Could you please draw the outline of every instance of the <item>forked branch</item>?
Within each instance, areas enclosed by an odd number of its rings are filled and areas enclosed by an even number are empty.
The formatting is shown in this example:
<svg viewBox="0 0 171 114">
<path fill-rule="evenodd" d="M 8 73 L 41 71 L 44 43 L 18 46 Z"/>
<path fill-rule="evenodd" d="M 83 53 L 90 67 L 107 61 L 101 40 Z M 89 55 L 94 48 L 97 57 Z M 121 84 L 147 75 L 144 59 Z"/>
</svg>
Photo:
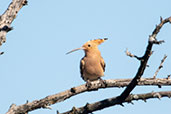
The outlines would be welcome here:
<svg viewBox="0 0 171 114">
<path fill-rule="evenodd" d="M 49 106 L 59 102 L 61 102 L 71 97 L 81 93 L 91 91 L 95 91 L 99 89 L 105 88 L 118 87 L 125 87 L 130 83 L 132 79 L 118 79 L 116 80 L 105 80 L 107 86 L 103 87 L 100 83 L 98 79 L 98 81 L 91 82 L 91 87 L 89 88 L 87 88 L 85 84 L 83 85 L 77 86 L 65 91 L 54 95 L 50 95 L 46 97 L 39 100 L 31 101 L 33 102 L 28 102 L 25 104 L 17 106 L 15 105 L 12 106 L 7 113 L 8 114 L 14 114 L 15 111 L 15 114 L 23 113 L 27 113 L 27 112 L 35 110 L 41 108 L 48 108 Z M 169 79 L 162 79 L 144 78 L 140 78 L 142 79 L 138 82 L 138 86 L 170 86 L 171 84 L 171 80 Z"/>
<path fill-rule="evenodd" d="M 58 111 L 58 114 L 86 114 L 91 113 L 98 110 L 99 110 L 103 109 L 99 107 L 106 107 L 106 104 L 109 108 L 109 106 L 120 105 L 119 101 L 118 103 L 117 100 L 119 96 L 117 97 L 115 97 L 107 99 L 97 102 L 90 104 L 87 103 L 85 106 L 78 108 L 73 107 L 73 109 L 64 113 L 59 113 Z M 162 97 L 166 97 L 170 98 L 171 96 L 171 91 L 165 91 L 161 92 L 154 92 L 142 94 L 130 94 L 123 102 L 123 103 L 127 103 L 125 102 L 133 104 L 133 101 L 136 100 L 136 101 L 138 100 L 142 100 L 146 102 L 146 100 L 153 98 L 156 98 L 161 99 Z"/>
<path fill-rule="evenodd" d="M 170 22 L 171 24 L 171 17 L 165 19 L 163 20 L 162 18 L 160 24 L 156 26 L 156 27 L 153 32 L 151 36 L 150 34 L 148 45 L 146 49 L 145 53 L 143 57 L 140 57 L 143 59 L 140 61 L 141 63 L 136 75 L 127 87 L 117 99 L 118 103 L 119 101 L 121 105 L 124 100 L 125 102 L 125 100 L 133 89 L 135 88 L 138 83 L 138 82 L 142 76 L 144 72 L 147 65 L 147 63 L 152 52 L 153 43 L 154 44 L 159 44 L 163 42 L 164 41 L 157 41 L 156 37 L 162 27 L 165 23 Z"/>
</svg>

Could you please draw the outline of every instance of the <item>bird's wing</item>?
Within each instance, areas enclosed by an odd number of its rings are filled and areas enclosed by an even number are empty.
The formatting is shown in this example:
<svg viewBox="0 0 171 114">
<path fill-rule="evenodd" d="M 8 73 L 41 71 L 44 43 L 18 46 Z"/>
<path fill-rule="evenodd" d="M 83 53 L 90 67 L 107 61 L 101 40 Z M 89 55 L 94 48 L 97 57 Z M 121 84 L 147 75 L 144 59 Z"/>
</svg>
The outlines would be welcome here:
<svg viewBox="0 0 171 114">
<path fill-rule="evenodd" d="M 80 62 L 80 68 L 81 78 L 83 74 L 84 64 L 85 66 L 84 58 L 82 58 Z"/>
<path fill-rule="evenodd" d="M 100 63 L 103 69 L 103 72 L 105 72 L 105 69 L 106 65 L 103 58 L 101 56 Z"/>
</svg>

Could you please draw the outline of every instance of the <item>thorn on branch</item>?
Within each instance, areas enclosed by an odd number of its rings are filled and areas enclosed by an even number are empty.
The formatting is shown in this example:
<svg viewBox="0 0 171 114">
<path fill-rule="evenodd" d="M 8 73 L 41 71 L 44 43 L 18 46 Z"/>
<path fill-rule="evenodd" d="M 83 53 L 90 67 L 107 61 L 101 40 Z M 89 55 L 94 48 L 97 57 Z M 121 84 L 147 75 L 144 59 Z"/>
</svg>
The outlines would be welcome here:
<svg viewBox="0 0 171 114">
<path fill-rule="evenodd" d="M 131 103 L 133 105 L 135 104 L 131 101 L 128 103 Z"/>
<path fill-rule="evenodd" d="M 147 102 L 147 100 L 145 99 L 142 100 L 145 102 Z"/>
<path fill-rule="evenodd" d="M 15 106 L 16 108 L 16 104 L 11 104 L 10 109 L 14 108 Z"/>
<path fill-rule="evenodd" d="M 84 108 L 87 112 L 88 108 L 89 103 L 87 103 Z"/>
<path fill-rule="evenodd" d="M 133 105 L 135 104 L 130 100 L 127 102 Z M 132 100 L 134 97 L 134 95 L 130 94 Z"/>
<path fill-rule="evenodd" d="M 71 111 L 71 114 L 78 114 L 78 112 L 76 108 L 77 107 L 73 107 Z"/>
<path fill-rule="evenodd" d="M 160 23 L 161 21 L 162 23 L 163 19 L 160 15 Z"/>
<path fill-rule="evenodd" d="M 13 110 L 18 106 L 15 104 L 11 104 L 8 111 Z"/>
<path fill-rule="evenodd" d="M 121 105 L 123 107 L 124 107 L 123 103 L 118 104 Z"/>
</svg>

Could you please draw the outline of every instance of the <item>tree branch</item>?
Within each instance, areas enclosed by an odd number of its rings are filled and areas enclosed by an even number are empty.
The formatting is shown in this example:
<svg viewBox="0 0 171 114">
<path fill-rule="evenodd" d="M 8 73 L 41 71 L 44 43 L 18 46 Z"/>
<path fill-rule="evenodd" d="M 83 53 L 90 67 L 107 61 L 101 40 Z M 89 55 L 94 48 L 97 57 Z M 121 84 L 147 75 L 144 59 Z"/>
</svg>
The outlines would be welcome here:
<svg viewBox="0 0 171 114">
<path fill-rule="evenodd" d="M 32 102 L 28 102 L 25 104 L 18 106 L 17 106 L 13 104 L 12 108 L 10 107 L 9 111 L 5 114 L 14 114 L 27 113 L 27 112 L 35 110 L 41 108 L 47 108 L 49 106 L 54 104 L 65 100 L 71 97 L 84 92 L 90 91 L 94 91 L 102 88 L 120 87 L 124 87 L 128 85 L 131 81 L 133 79 L 118 79 L 116 80 L 105 80 L 106 84 L 106 86 L 104 87 L 102 84 L 101 85 L 99 80 L 92 82 L 91 83 L 91 87 L 89 88 L 87 88 L 85 84 L 75 87 L 74 87 L 70 89 L 59 93 L 54 95 L 50 95 L 46 97 L 39 100 L 36 100 Z M 171 85 L 171 80 L 169 79 L 161 79 L 145 78 L 141 78 L 141 79 L 138 83 L 139 86 L 143 86 L 147 85 L 152 86 L 159 86 L 157 85 L 163 86 L 167 86 Z"/>
<path fill-rule="evenodd" d="M 136 75 L 127 87 L 121 94 L 118 98 L 117 96 L 116 102 L 120 103 L 121 104 L 124 100 L 125 102 L 125 100 L 133 89 L 135 88 L 138 83 L 138 82 L 143 74 L 147 65 L 147 63 L 152 52 L 152 50 L 151 52 L 153 44 L 159 44 L 163 42 L 164 41 L 158 41 L 157 42 L 156 37 L 162 27 L 165 23 L 170 22 L 171 24 L 171 17 L 168 17 L 170 18 L 166 18 L 164 21 L 161 17 L 161 21 L 159 25 L 157 25 L 152 34 L 151 36 L 150 34 L 148 45 L 146 49 L 145 53 L 140 62 L 141 62 L 140 65 L 140 66 Z"/>
<path fill-rule="evenodd" d="M 157 78 L 156 77 L 160 69 L 163 68 L 163 64 L 165 60 L 167 57 L 168 56 L 164 55 L 163 59 L 162 59 L 160 64 L 153 77 L 153 78 Z"/>
<path fill-rule="evenodd" d="M 139 60 L 143 59 L 135 55 L 128 51 L 128 50 L 127 48 L 125 52 L 126 54 L 126 55 L 132 58 L 134 57 L 135 58 Z"/>
<path fill-rule="evenodd" d="M 84 114 L 91 113 L 95 111 L 103 109 L 100 107 L 106 107 L 106 105 L 109 106 L 113 106 L 119 104 L 120 106 L 120 103 L 116 102 L 118 97 L 120 96 L 116 97 L 115 97 L 107 99 L 97 102 L 90 104 L 87 103 L 85 106 L 79 108 L 75 108 L 75 107 L 71 110 L 64 113 L 57 113 L 60 114 Z M 162 92 L 154 92 L 142 94 L 131 94 L 122 102 L 132 103 L 132 101 L 137 100 L 142 100 L 146 102 L 147 99 L 154 98 L 159 98 L 159 99 L 163 97 L 167 97 L 170 98 L 171 96 L 171 91 L 164 91 Z"/>
<path fill-rule="evenodd" d="M 27 0 L 13 0 L 10 4 L 7 9 L 0 17 L 0 46 L 4 43 L 6 42 L 6 37 L 7 31 L 8 33 L 11 29 L 12 31 L 12 27 L 10 27 L 11 24 L 16 17 L 18 12 L 23 6 L 27 4 Z M 2 51 L 1 54 L 3 53 Z"/>
</svg>

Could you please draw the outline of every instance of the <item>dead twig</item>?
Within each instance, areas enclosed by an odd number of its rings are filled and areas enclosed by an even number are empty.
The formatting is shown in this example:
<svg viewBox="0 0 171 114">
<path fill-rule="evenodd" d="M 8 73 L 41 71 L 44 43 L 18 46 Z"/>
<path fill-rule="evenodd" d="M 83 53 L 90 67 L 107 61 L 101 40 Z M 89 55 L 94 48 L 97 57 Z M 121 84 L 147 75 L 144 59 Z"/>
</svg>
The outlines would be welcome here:
<svg viewBox="0 0 171 114">
<path fill-rule="evenodd" d="M 134 57 L 135 58 L 139 60 L 143 59 L 142 58 L 135 55 L 128 51 L 128 50 L 127 48 L 125 52 L 126 54 L 126 55 L 132 58 Z"/>
<path fill-rule="evenodd" d="M 156 77 L 161 68 L 163 68 L 163 64 L 165 60 L 167 57 L 168 56 L 164 55 L 163 59 L 162 59 L 160 64 L 153 77 L 153 78 L 157 78 Z"/>
</svg>

